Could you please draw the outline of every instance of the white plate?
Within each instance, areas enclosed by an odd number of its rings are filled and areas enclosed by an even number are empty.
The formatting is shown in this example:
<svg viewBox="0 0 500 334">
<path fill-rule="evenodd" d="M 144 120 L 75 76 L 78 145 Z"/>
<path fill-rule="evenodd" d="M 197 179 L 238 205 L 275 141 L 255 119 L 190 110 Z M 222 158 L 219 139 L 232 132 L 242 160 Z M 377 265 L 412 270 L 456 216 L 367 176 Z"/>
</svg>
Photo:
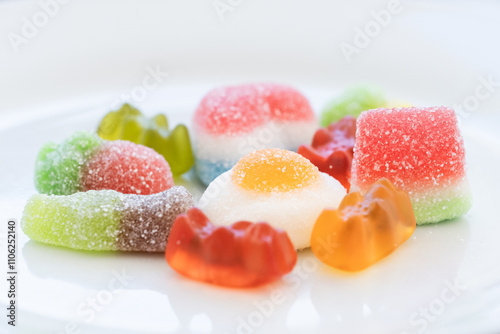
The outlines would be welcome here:
<svg viewBox="0 0 500 334">
<path fill-rule="evenodd" d="M 5 240 L 7 218 L 20 219 L 26 199 L 33 193 L 33 164 L 38 150 L 46 140 L 60 141 L 78 129 L 94 130 L 113 100 L 141 85 L 149 69 L 158 66 L 171 74 L 141 102 L 140 109 L 151 115 L 158 111 L 166 112 L 172 122 L 187 121 L 203 94 L 216 85 L 249 81 L 278 81 L 296 86 L 309 97 L 315 110 L 321 110 L 326 100 L 352 82 L 371 81 L 388 90 L 389 96 L 427 105 L 455 105 L 474 95 L 482 79 L 500 80 L 498 36 L 500 11 L 497 3 L 490 1 L 400 1 L 403 9 L 347 63 L 339 46 L 344 42 L 353 44 L 357 29 L 364 29 L 374 21 L 373 13 L 388 9 L 388 0 L 328 1 L 223 1 L 235 7 L 220 21 L 212 2 L 109 0 L 105 2 L 73 1 L 59 7 L 59 12 L 15 53 L 7 40 L 10 33 L 21 33 L 24 22 L 41 13 L 40 1 L 5 1 L 0 4 L 1 65 L 0 101 L 0 269 L 0 333 L 7 332 L 5 309 L 7 286 L 3 275 L 7 256 Z M 469 214 L 452 222 L 418 227 L 413 237 L 390 256 L 361 273 L 349 275 L 332 270 L 315 261 L 310 251 L 300 252 L 297 268 L 285 281 L 252 290 L 227 289 L 191 281 L 171 271 L 162 255 L 79 252 L 32 242 L 19 231 L 18 333 L 87 333 L 273 333 L 287 331 L 298 333 L 500 333 L 500 255 L 498 205 L 500 150 L 499 89 L 497 85 L 489 97 L 480 100 L 478 108 L 462 121 L 474 206 Z M 118 291 L 108 292 L 117 271 L 133 277 Z M 446 288 L 455 281 L 467 287 L 454 298 Z M 92 318 L 88 303 L 98 296 L 102 305 Z M 195 185 L 189 189 L 199 196 L 200 188 Z"/>
<path fill-rule="evenodd" d="M 498 221 L 498 198 L 495 194 L 500 185 L 497 175 L 500 164 L 500 138 L 489 130 L 499 120 L 475 115 L 462 126 L 467 151 L 468 173 L 474 196 L 474 205 L 470 213 L 459 219 L 430 226 L 419 226 L 412 237 L 391 255 L 366 270 L 356 274 L 346 274 L 331 269 L 316 260 L 310 251 L 301 251 L 296 269 L 281 281 L 261 288 L 244 290 L 228 289 L 192 281 L 175 273 L 167 264 L 162 254 L 92 253 L 49 246 L 29 240 L 19 229 L 18 262 L 19 277 L 18 288 L 18 329 L 23 333 L 71 332 L 75 327 L 87 333 L 155 333 L 185 332 L 198 333 L 272 333 L 284 330 L 300 333 L 321 332 L 375 333 L 417 333 L 425 327 L 427 332 L 452 331 L 487 333 L 500 327 L 500 269 L 498 265 L 500 225 Z M 0 207 L 12 217 L 20 219 L 23 206 L 29 196 L 35 192 L 33 185 L 33 165 L 36 154 L 43 142 L 50 140 L 60 141 L 76 130 L 94 130 L 107 107 L 83 109 L 75 105 L 73 112 L 24 123 L 0 132 L 0 150 L 3 156 Z M 189 122 L 188 111 L 196 102 L 186 102 L 185 96 L 197 95 L 198 91 L 184 87 L 173 87 L 177 97 L 170 100 L 152 102 L 145 112 L 151 114 L 161 109 L 168 111 L 173 120 Z M 326 91 L 308 87 L 300 87 L 315 105 L 323 103 Z M 0 303 L 7 304 L 6 288 L 1 284 Z M 117 272 L 128 275 L 123 282 L 116 281 Z M 449 285 L 459 284 L 460 290 L 450 290 Z M 199 195 L 199 187 L 190 189 Z"/>
</svg>

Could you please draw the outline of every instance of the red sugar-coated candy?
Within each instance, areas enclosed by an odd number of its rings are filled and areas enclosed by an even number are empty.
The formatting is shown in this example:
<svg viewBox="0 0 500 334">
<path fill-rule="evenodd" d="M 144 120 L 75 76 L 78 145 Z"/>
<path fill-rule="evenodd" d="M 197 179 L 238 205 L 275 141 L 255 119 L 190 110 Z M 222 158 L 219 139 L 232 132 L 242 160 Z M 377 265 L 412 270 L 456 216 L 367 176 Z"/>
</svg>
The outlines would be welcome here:
<svg viewBox="0 0 500 334">
<path fill-rule="evenodd" d="M 233 129 L 239 133 L 247 133 L 266 122 L 269 116 L 269 109 L 263 95 L 260 92 L 260 86 L 252 84 L 245 84 L 245 85 L 222 87 L 216 88 L 211 91 L 204 97 L 195 113 L 194 120 L 194 124 L 202 127 L 206 131 L 214 135 L 227 134 L 228 129 Z"/>
<path fill-rule="evenodd" d="M 305 121 L 314 119 L 314 113 L 308 100 L 304 95 L 295 89 L 289 86 L 277 84 L 262 84 L 264 94 L 269 105 L 271 116 L 274 120 L 279 120 L 284 121 L 291 120 L 296 121 L 301 120 L 305 120 Z"/>
<path fill-rule="evenodd" d="M 419 192 L 429 189 L 447 186 L 459 181 L 465 177 L 465 154 L 463 142 L 457 123 L 455 113 L 452 109 L 445 107 L 431 107 L 423 108 L 411 107 L 389 109 L 381 108 L 363 112 L 359 117 L 357 121 L 358 132 L 356 146 L 356 156 L 353 169 L 353 184 L 363 190 L 380 178 L 386 177 L 392 181 L 396 187 L 408 192 Z"/>
<path fill-rule="evenodd" d="M 130 142 L 118 140 L 104 143 L 87 163 L 82 170 L 81 181 L 83 187 L 83 191 L 108 189 L 127 194 L 136 194 L 147 195 L 161 192 L 170 188 L 174 185 L 173 178 L 170 168 L 164 157 L 159 154 L 150 148 Z"/>
<path fill-rule="evenodd" d="M 306 97 L 294 88 L 285 85 L 264 83 L 246 84 L 234 86 L 220 87 L 212 90 L 203 98 L 194 116 L 194 123 L 197 128 L 214 135 L 238 135 L 252 132 L 256 128 L 272 121 L 280 122 L 287 121 L 310 121 L 314 119 L 314 113 Z"/>
<path fill-rule="evenodd" d="M 356 124 L 356 119 L 351 116 L 346 116 L 339 121 L 331 124 L 326 128 L 319 129 L 315 134 L 311 146 L 305 145 L 301 145 L 298 150 L 298 153 L 305 157 L 318 167 L 320 171 L 328 174 L 336 179 L 349 191 L 350 185 L 351 170 L 353 155 L 353 150 L 355 142 Z"/>
<path fill-rule="evenodd" d="M 165 255 L 167 261 L 172 268 L 181 274 L 197 280 L 220 285 L 234 287 L 248 287 L 260 285 L 277 279 L 292 270 L 297 260 L 297 254 L 287 234 L 282 230 L 273 228 L 267 223 L 252 223 L 244 221 L 237 222 L 229 226 L 214 226 L 199 208 L 192 208 L 188 212 L 177 217 L 170 232 Z"/>
</svg>

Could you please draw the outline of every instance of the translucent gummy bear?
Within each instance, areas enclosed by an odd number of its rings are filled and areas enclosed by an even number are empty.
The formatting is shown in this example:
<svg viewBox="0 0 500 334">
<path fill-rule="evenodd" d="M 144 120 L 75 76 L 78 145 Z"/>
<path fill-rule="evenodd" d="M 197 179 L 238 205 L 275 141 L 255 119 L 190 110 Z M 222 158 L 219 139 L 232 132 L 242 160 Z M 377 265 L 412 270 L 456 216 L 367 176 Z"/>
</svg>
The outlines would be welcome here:
<svg viewBox="0 0 500 334">
<path fill-rule="evenodd" d="M 323 262 L 335 268 L 346 271 L 361 271 L 391 253 L 411 236 L 415 230 L 416 224 L 409 197 L 405 192 L 397 190 L 388 179 L 381 179 L 372 185 L 364 195 L 359 192 L 350 193 L 344 197 L 337 210 L 325 209 L 315 223 L 311 237 L 311 248 L 315 255 Z"/>
<path fill-rule="evenodd" d="M 237 222 L 226 227 L 215 227 L 199 209 L 193 208 L 185 214 L 177 217 L 170 234 L 165 256 L 167 261 L 172 268 L 178 272 L 193 279 L 220 285 L 235 287 L 247 287 L 259 285 L 275 280 L 292 270 L 297 260 L 296 252 L 290 240 L 284 231 L 272 228 L 269 224 L 262 222 L 256 224 L 244 221 Z"/>
</svg>

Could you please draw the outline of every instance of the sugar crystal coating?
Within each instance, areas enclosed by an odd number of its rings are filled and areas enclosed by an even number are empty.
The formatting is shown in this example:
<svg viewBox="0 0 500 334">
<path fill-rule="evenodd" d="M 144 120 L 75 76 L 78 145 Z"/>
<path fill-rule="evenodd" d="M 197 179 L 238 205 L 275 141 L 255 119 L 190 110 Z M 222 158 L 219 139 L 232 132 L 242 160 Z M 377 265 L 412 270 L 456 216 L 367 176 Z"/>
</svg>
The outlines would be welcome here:
<svg viewBox="0 0 500 334">
<path fill-rule="evenodd" d="M 109 189 L 118 191 L 127 194 L 154 194 L 165 190 L 173 186 L 173 177 L 168 164 L 162 156 L 150 148 L 127 141 L 118 140 L 104 143 L 87 162 L 82 170 L 82 185 L 84 191 L 91 190 L 100 190 Z"/>
<path fill-rule="evenodd" d="M 182 187 L 174 187 L 161 193 L 149 195 L 127 195 L 111 190 L 107 190 L 80 192 L 65 196 L 38 194 L 32 196 L 26 205 L 22 216 L 21 225 L 24 233 L 33 240 L 74 249 L 103 251 L 110 250 L 160 252 L 164 250 L 170 228 L 177 214 L 186 212 L 193 204 L 192 196 Z"/>
<path fill-rule="evenodd" d="M 271 118 L 283 120 L 314 120 L 315 118 L 308 100 L 305 96 L 290 86 L 266 83 L 267 84 L 261 84 L 262 94 L 264 95 L 269 107 Z"/>
<path fill-rule="evenodd" d="M 435 107 L 421 108 L 412 107 L 391 109 L 379 108 L 362 113 L 358 119 L 352 173 L 352 184 L 357 189 L 366 190 L 370 184 L 381 178 L 386 177 L 398 188 L 408 192 L 411 198 L 417 224 L 430 223 L 457 217 L 467 212 L 471 205 L 470 191 L 465 175 L 465 150 L 454 111 L 446 107 Z"/>
<path fill-rule="evenodd" d="M 173 173 L 177 175 L 181 174 L 189 170 L 193 166 L 194 161 L 188 129 L 185 125 L 179 124 L 172 130 L 170 130 L 167 118 L 164 114 L 159 114 L 151 118 L 145 117 L 139 110 L 128 104 L 124 104 L 119 110 L 112 111 L 105 115 L 98 128 L 97 133 L 101 138 L 108 140 L 115 140 L 119 139 L 126 140 L 149 147 L 153 149 L 164 157 L 169 164 Z"/>
<path fill-rule="evenodd" d="M 68 195 L 82 190 L 80 182 L 80 172 L 82 168 L 96 150 L 104 142 L 98 137 L 85 132 L 76 132 L 60 144 L 49 142 L 44 145 L 38 154 L 35 165 L 35 187 L 40 193 L 60 195 Z"/>
<path fill-rule="evenodd" d="M 364 195 L 359 192 L 349 193 L 344 197 L 337 210 L 328 209 L 323 211 L 315 223 L 311 236 L 311 248 L 315 255 L 323 262 L 335 268 L 347 271 L 356 271 L 363 270 L 392 252 L 412 235 L 416 226 L 416 222 L 409 197 L 405 192 L 397 190 L 388 179 L 381 179 L 372 185 Z"/>
<path fill-rule="evenodd" d="M 99 138 L 96 134 L 88 132 L 77 132 L 60 144 L 48 143 L 41 150 L 37 157 L 35 169 L 35 187 L 42 193 L 58 195 L 68 195 L 80 191 L 109 189 L 125 193 L 144 194 L 156 193 L 170 188 L 173 184 L 173 177 L 168 164 L 163 157 L 153 150 L 142 145 L 138 145 L 127 141 L 106 141 Z"/>
<path fill-rule="evenodd" d="M 310 246 L 310 236 L 313 225 L 322 210 L 328 207 L 335 209 L 346 193 L 345 188 L 335 179 L 324 173 L 320 173 L 314 165 L 297 153 L 275 149 L 269 149 L 251 153 L 243 158 L 233 169 L 217 177 L 208 187 L 199 201 L 199 206 L 214 224 L 227 226 L 237 221 L 243 220 L 253 222 L 265 221 L 275 228 L 281 228 L 287 232 L 292 242 L 297 249 L 305 248 Z"/>
<path fill-rule="evenodd" d="M 321 126 L 326 127 L 333 122 L 336 122 L 348 115 L 356 117 L 360 115 L 361 112 L 371 109 L 385 107 L 387 104 L 383 91 L 376 87 L 365 85 L 355 85 L 347 89 L 340 95 L 327 104 L 321 115 Z"/>
<path fill-rule="evenodd" d="M 239 287 L 257 286 L 277 279 L 292 270 L 297 260 L 296 252 L 290 240 L 284 231 L 272 228 L 269 224 L 261 222 L 255 224 L 244 221 L 236 222 L 228 226 L 214 226 L 198 208 L 192 208 L 185 214 L 178 216 L 172 228 L 165 254 L 166 260 L 173 269 L 182 274 L 194 279 L 224 286 Z"/>
<path fill-rule="evenodd" d="M 312 135 L 316 128 L 316 119 L 313 111 L 308 101 L 300 92 L 289 86 L 266 83 L 260 84 L 248 84 L 216 88 L 209 92 L 202 100 L 193 118 L 194 140 L 197 173 L 203 183 L 208 184 L 219 175 L 234 166 L 239 159 L 246 154 L 259 149 L 270 148 L 282 148 L 292 150 L 296 150 L 300 144 L 309 139 Z"/>
<path fill-rule="evenodd" d="M 196 111 L 194 118 L 195 128 L 202 128 L 206 131 L 213 134 L 224 134 L 229 136 L 248 132 L 257 126 L 262 125 L 269 117 L 270 112 L 264 96 L 261 92 L 261 87 L 257 85 L 247 84 L 246 85 L 219 87 L 212 90 L 204 97 Z"/>
<path fill-rule="evenodd" d="M 116 250 L 115 242 L 118 235 L 123 194 L 110 190 L 81 192 L 65 196 L 38 194 L 32 196 L 25 207 L 21 222 L 21 226 L 25 234 L 32 239 L 40 242 L 77 249 L 88 250 Z"/>
<path fill-rule="evenodd" d="M 319 181 L 319 173 L 317 168 L 306 159 L 300 155 L 290 151 L 279 149 L 264 149 L 249 154 L 244 157 L 233 167 L 232 180 L 234 184 L 246 189 L 264 193 L 274 192 L 272 191 L 283 192 L 310 186 Z"/>
<path fill-rule="evenodd" d="M 177 216 L 187 212 L 194 204 L 191 194 L 182 186 L 177 186 L 159 193 L 145 196 L 141 195 L 131 195 L 124 197 L 121 222 L 117 240 L 117 246 L 118 250 L 131 251 L 163 252 L 166 247 L 168 237 L 173 223 Z"/>
</svg>

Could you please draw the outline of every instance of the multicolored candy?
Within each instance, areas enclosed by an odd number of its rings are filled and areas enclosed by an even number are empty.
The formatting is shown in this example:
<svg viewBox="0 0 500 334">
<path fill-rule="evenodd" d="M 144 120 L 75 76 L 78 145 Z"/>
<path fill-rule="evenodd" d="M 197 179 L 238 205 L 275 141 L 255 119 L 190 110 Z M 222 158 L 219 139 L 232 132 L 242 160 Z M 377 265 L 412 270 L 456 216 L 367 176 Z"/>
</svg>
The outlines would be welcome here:
<svg viewBox="0 0 500 334">
<path fill-rule="evenodd" d="M 199 206 L 214 224 L 227 226 L 237 221 L 266 222 L 275 228 L 279 228 L 286 231 L 296 249 L 306 248 L 310 246 L 310 237 L 313 225 L 320 213 L 326 208 L 336 208 L 346 193 L 345 188 L 334 178 L 324 173 L 319 172 L 318 168 L 305 158 L 296 153 L 280 149 L 264 149 L 256 151 L 245 156 L 229 171 L 221 175 L 210 184 L 200 200 Z"/>
<path fill-rule="evenodd" d="M 300 144 L 309 140 L 317 128 L 315 115 L 307 99 L 299 92 L 293 88 L 287 86 L 274 84 L 246 84 L 237 86 L 222 87 L 212 90 L 204 97 L 195 113 L 193 121 L 194 135 L 194 144 L 196 160 L 196 170 L 202 182 L 207 185 L 218 176 L 232 168 L 241 157 L 258 149 L 271 148 L 282 148 L 296 151 Z"/>
<path fill-rule="evenodd" d="M 25 234 L 33 240 L 49 244 L 83 250 L 94 250 L 101 251 L 110 250 L 131 251 L 164 252 L 172 224 L 177 216 L 184 213 L 193 206 L 193 200 L 191 195 L 184 187 L 178 186 L 156 194 L 146 195 L 123 194 L 112 190 L 108 190 L 80 192 L 66 196 L 61 196 L 38 194 L 32 196 L 25 207 L 21 222 L 21 226 Z"/>
<path fill-rule="evenodd" d="M 363 112 L 358 119 L 352 171 L 352 189 L 366 191 L 371 184 L 381 178 L 388 178 L 397 188 L 409 193 L 417 224 L 433 223 L 457 217 L 466 213 L 471 207 L 471 192 L 466 178 L 465 163 L 465 151 L 462 138 L 459 130 L 455 113 L 452 109 L 445 107 L 435 107 L 421 108 L 412 107 L 391 109 L 381 108 Z"/>
<path fill-rule="evenodd" d="M 150 148 L 127 141 L 104 141 L 95 134 L 88 132 L 77 132 L 60 144 L 48 143 L 43 146 L 38 155 L 35 168 L 35 187 L 41 193 L 59 195 L 68 195 L 81 191 L 110 189 L 129 194 L 140 194 L 144 195 L 156 193 L 166 190 L 174 185 L 172 173 L 168 164 L 163 157 Z"/>
</svg>

